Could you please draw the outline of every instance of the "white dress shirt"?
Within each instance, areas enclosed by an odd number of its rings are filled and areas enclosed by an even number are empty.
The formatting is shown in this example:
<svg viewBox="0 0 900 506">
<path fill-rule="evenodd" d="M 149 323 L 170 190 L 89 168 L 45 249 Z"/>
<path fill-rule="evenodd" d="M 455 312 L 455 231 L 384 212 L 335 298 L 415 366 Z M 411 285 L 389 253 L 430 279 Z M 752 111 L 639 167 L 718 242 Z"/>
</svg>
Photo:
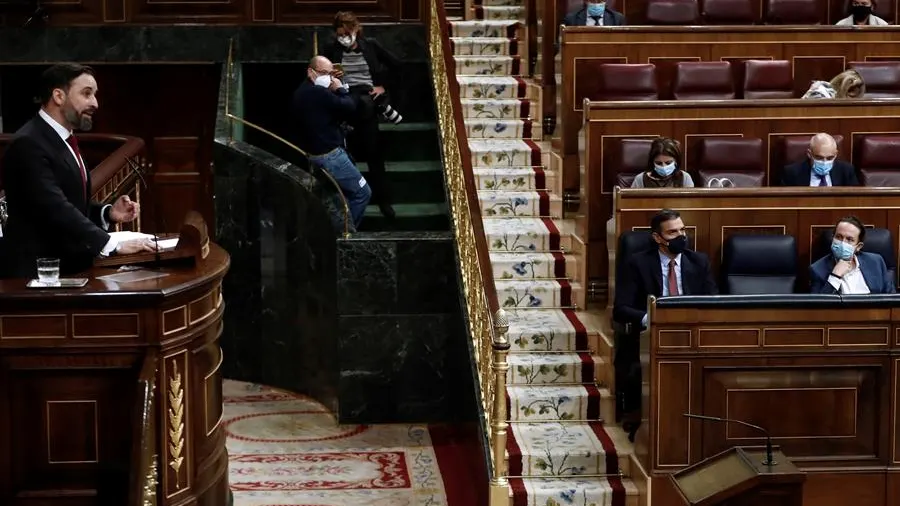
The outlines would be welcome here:
<svg viewBox="0 0 900 506">
<path fill-rule="evenodd" d="M 659 252 L 660 264 L 662 272 L 662 277 L 661 281 L 662 285 L 662 297 L 670 296 L 668 284 L 668 275 L 669 263 L 674 260 L 676 262 L 675 269 L 676 280 L 678 291 L 678 295 L 684 295 L 682 280 L 682 255 L 678 254 L 673 260 L 669 257 L 661 252 Z M 646 329 L 648 322 L 648 316 L 646 313 L 642 319 L 642 326 Z"/>
<path fill-rule="evenodd" d="M 815 171 L 811 171 L 810 180 L 810 187 L 819 187 L 821 179 L 820 176 L 815 173 Z M 828 187 L 832 187 L 832 180 L 829 173 L 825 175 L 825 179 Z"/>
<path fill-rule="evenodd" d="M 867 26 L 889 26 L 889 23 L 885 20 L 873 14 L 870 14 L 868 19 Z M 856 24 L 853 20 L 853 16 L 851 15 L 838 21 L 835 25 L 838 26 L 852 26 Z"/>
<path fill-rule="evenodd" d="M 75 152 L 67 140 L 73 133 L 54 119 L 42 109 L 37 113 L 62 139 L 76 164 L 82 171 L 87 171 L 83 158 L 78 157 Z M 100 253 L 101 256 L 107 256 L 116 250 L 119 242 L 111 236 L 109 240 Z M 103 230 L 108 230 L 110 225 L 105 218 L 106 209 L 112 206 L 108 204 L 101 209 L 100 216 Z M 84 181 L 87 181 L 87 175 L 83 173 Z"/>
<path fill-rule="evenodd" d="M 603 16 L 599 16 L 599 22 L 595 22 L 595 20 L 591 17 L 586 15 L 586 25 L 584 26 L 604 26 L 604 22 Z"/>
<path fill-rule="evenodd" d="M 834 288 L 842 294 L 850 295 L 865 294 L 871 294 L 870 290 L 865 280 L 859 267 L 858 258 L 854 255 L 852 261 L 854 267 L 841 278 L 829 273 L 828 281 Z"/>
</svg>

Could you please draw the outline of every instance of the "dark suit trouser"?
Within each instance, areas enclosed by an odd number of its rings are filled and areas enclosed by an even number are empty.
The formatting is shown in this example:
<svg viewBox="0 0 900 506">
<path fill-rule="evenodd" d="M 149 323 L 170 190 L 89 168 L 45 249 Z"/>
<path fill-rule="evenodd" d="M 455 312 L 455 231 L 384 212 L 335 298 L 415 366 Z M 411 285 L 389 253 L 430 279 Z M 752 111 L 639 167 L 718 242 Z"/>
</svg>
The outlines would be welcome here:
<svg viewBox="0 0 900 506">
<path fill-rule="evenodd" d="M 348 149 L 356 161 L 366 161 L 368 168 L 367 179 L 372 189 L 375 201 L 380 203 L 390 201 L 390 194 L 387 186 L 385 162 L 380 140 L 378 109 L 373 99 L 369 94 L 372 88 L 365 85 L 351 87 L 350 92 L 357 105 L 357 112 L 349 123 L 354 129 L 348 136 Z"/>
<path fill-rule="evenodd" d="M 622 329 L 617 329 L 615 333 L 615 349 L 614 366 L 616 378 L 616 412 L 617 420 L 621 420 L 624 414 L 638 412 L 641 408 L 642 398 L 642 382 L 640 356 L 640 332 L 633 332 L 627 333 Z"/>
</svg>

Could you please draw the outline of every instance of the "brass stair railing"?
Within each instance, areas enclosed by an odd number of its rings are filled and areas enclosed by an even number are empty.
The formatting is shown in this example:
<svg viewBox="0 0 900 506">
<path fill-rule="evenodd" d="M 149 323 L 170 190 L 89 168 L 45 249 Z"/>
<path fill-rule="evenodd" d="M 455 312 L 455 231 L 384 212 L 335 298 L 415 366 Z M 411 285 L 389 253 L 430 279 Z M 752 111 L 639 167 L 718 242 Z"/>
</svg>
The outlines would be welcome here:
<svg viewBox="0 0 900 506">
<path fill-rule="evenodd" d="M 489 442 L 490 454 L 487 460 L 490 483 L 490 506 L 506 506 L 509 502 L 509 496 L 505 455 L 508 425 L 505 392 L 508 368 L 507 355 L 509 348 L 507 316 L 498 301 L 481 213 L 459 97 L 460 93 L 455 73 L 455 64 L 448 34 L 449 26 L 443 0 L 431 1 L 428 30 L 428 42 L 442 153 L 444 174 L 452 219 L 467 320 L 478 377 L 481 406 L 484 418 L 482 430 Z"/>
</svg>

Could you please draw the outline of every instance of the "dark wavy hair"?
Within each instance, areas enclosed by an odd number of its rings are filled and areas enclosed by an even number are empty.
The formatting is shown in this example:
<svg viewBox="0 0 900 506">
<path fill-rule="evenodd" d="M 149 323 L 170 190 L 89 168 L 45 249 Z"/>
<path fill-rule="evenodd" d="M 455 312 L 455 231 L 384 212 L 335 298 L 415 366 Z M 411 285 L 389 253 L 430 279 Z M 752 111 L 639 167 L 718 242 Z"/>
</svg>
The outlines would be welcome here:
<svg viewBox="0 0 900 506">
<path fill-rule="evenodd" d="M 682 152 L 678 141 L 665 137 L 658 137 L 652 141 L 648 157 L 647 166 L 647 171 L 653 171 L 654 165 L 654 159 L 659 155 L 668 155 L 675 159 L 677 171 L 682 169 Z"/>
</svg>

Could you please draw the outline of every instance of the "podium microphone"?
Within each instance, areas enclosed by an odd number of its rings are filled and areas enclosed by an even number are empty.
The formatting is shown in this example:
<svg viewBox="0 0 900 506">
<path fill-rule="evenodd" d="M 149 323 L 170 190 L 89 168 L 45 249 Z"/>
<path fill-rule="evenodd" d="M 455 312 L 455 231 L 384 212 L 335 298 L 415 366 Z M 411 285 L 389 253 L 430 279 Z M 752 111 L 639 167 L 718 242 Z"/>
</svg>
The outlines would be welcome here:
<svg viewBox="0 0 900 506">
<path fill-rule="evenodd" d="M 739 420 L 688 413 L 683 413 L 683 416 L 689 418 L 712 421 L 726 423 L 735 423 L 758 431 L 764 434 L 766 441 L 766 457 L 761 463 L 766 466 L 774 466 L 778 464 L 774 459 L 771 439 L 768 431 L 762 427 Z"/>
</svg>

